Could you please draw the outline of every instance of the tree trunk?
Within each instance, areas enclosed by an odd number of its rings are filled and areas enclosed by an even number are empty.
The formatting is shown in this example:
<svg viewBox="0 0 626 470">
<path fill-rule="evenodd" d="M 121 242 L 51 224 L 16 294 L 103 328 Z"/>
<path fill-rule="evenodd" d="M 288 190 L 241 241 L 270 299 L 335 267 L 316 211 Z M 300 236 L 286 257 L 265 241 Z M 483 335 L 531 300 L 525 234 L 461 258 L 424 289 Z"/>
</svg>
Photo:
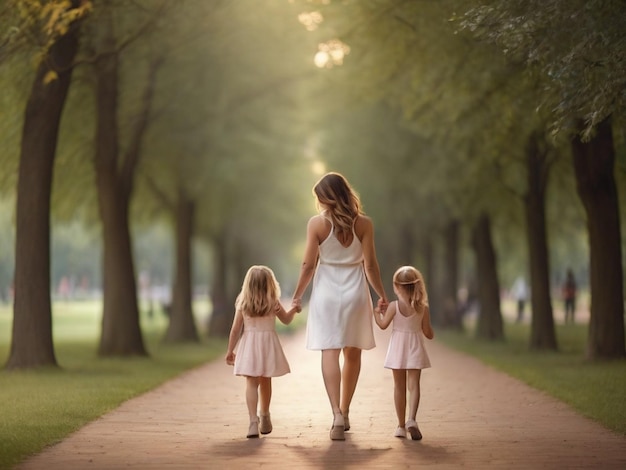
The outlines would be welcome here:
<svg viewBox="0 0 626 470">
<path fill-rule="evenodd" d="M 433 324 L 438 325 L 442 323 L 441 314 L 439 306 L 436 283 L 436 276 L 435 257 L 433 243 L 431 238 L 428 235 L 423 245 L 423 252 L 425 267 L 424 275 L 429 299 L 429 305 Z"/>
<path fill-rule="evenodd" d="M 214 337 L 228 337 L 234 314 L 234 299 L 230 302 L 227 286 L 228 271 L 226 234 L 222 234 L 215 239 L 215 267 L 211 289 L 212 313 L 209 322 L 209 336 Z"/>
<path fill-rule="evenodd" d="M 497 272 L 497 264 L 496 255 L 491 235 L 491 220 L 487 214 L 482 214 L 477 221 L 472 234 L 472 243 L 476 256 L 478 280 L 478 298 L 480 310 L 476 332 L 478 338 L 490 340 L 500 340 L 504 338 L 503 323 L 500 302 L 500 287 Z"/>
<path fill-rule="evenodd" d="M 596 136 L 588 142 L 583 142 L 577 137 L 572 142 L 573 158 L 577 182 L 577 190 L 586 210 L 590 252 L 590 284 L 592 300 L 588 339 L 587 354 L 589 358 L 621 358 L 625 356 L 623 280 L 619 207 L 618 195 L 614 177 L 614 164 L 615 158 L 613 138 L 610 120 L 608 119 L 598 125 Z"/>
<path fill-rule="evenodd" d="M 71 80 L 72 64 L 78 49 L 78 29 L 75 25 L 51 47 L 48 54 L 38 67 L 26 109 L 22 134 L 19 174 L 17 189 L 15 270 L 15 298 L 11 349 L 6 368 L 31 368 L 43 365 L 57 365 L 52 338 L 52 320 L 50 290 L 50 206 L 53 171 L 60 121 Z M 44 83 L 44 77 L 51 71 L 57 72 L 57 78 L 48 84 Z"/>
<path fill-rule="evenodd" d="M 96 94 L 97 118 L 95 164 L 99 207 L 103 230 L 104 255 L 103 270 L 104 288 L 102 329 L 98 354 L 106 356 L 146 355 L 139 323 L 139 314 L 133 257 L 128 215 L 134 167 L 125 165 L 119 165 L 119 140 L 117 115 L 118 105 L 118 54 L 113 52 L 101 56 L 96 62 Z M 115 43 L 110 15 L 103 17 L 103 25 L 101 51 L 115 51 Z M 122 166 L 124 171 L 118 170 Z"/>
<path fill-rule="evenodd" d="M 459 329 L 463 328 L 461 316 L 458 307 L 457 299 L 458 291 L 458 282 L 459 258 L 458 254 L 459 234 L 459 221 L 453 220 L 447 225 L 444 236 L 445 242 L 445 271 L 443 280 L 442 291 L 443 310 L 442 311 L 442 326 L 448 328 Z"/>
<path fill-rule="evenodd" d="M 530 347 L 534 349 L 557 350 L 557 345 L 550 294 L 549 259 L 547 239 L 545 208 L 545 197 L 549 171 L 546 148 L 540 148 L 539 136 L 533 134 L 529 139 L 526 151 L 527 163 L 528 189 L 525 202 L 529 249 L 531 300 L 532 313 Z"/>
<path fill-rule="evenodd" d="M 181 187 L 179 194 L 176 212 L 176 266 L 171 313 L 168 327 L 164 339 L 168 342 L 198 342 L 199 338 L 194 320 L 192 304 L 192 239 L 194 228 L 195 206 L 194 202 L 189 200 Z"/>
</svg>

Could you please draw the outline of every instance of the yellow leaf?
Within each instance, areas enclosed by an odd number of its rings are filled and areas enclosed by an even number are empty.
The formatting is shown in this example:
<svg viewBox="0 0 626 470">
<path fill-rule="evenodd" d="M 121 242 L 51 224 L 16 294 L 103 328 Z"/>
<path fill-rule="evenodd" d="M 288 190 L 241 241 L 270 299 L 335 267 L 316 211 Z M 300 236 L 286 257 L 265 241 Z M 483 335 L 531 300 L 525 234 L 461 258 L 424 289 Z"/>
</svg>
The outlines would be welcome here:
<svg viewBox="0 0 626 470">
<path fill-rule="evenodd" d="M 46 73 L 46 74 L 43 81 L 44 83 L 45 86 L 53 81 L 58 79 L 58 75 L 55 71 L 51 70 Z"/>
</svg>

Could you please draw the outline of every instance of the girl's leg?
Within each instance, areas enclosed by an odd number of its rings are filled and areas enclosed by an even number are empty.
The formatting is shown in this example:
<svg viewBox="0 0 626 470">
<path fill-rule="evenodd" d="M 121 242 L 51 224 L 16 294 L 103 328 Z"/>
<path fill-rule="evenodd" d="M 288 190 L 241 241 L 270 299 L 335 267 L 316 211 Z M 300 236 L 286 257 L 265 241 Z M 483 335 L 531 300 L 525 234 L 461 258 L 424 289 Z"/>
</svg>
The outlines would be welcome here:
<svg viewBox="0 0 626 470">
<path fill-rule="evenodd" d="M 247 437 L 250 438 L 259 436 L 257 411 L 258 401 L 258 397 L 259 377 L 246 377 L 246 401 L 250 419 L 250 423 Z"/>
<path fill-rule="evenodd" d="M 272 388 L 271 377 L 259 377 L 259 399 L 260 415 L 270 415 L 270 406 L 272 394 Z"/>
<path fill-rule="evenodd" d="M 340 408 L 344 417 L 348 416 L 350 405 L 355 391 L 361 368 L 361 349 L 352 347 L 347 347 L 343 349 L 344 360 L 342 374 L 342 384 Z M 347 422 L 345 427 L 349 427 Z"/>
<path fill-rule="evenodd" d="M 406 402 L 406 383 L 407 371 L 404 369 L 393 369 L 394 389 L 394 401 L 398 422 L 398 427 L 404 428 L 405 424 Z"/>
<path fill-rule="evenodd" d="M 421 369 L 411 369 L 407 371 L 408 380 L 409 400 L 409 419 L 416 420 L 416 415 L 418 410 L 420 399 L 420 383 Z"/>
<path fill-rule="evenodd" d="M 273 428 L 270 417 L 270 405 L 272 393 L 272 386 L 271 377 L 261 377 L 259 378 L 260 416 L 260 425 L 259 427 L 261 434 L 269 434 Z"/>
<path fill-rule="evenodd" d="M 258 393 L 259 381 L 259 377 L 246 377 L 246 402 L 251 422 L 257 420 Z"/>
<path fill-rule="evenodd" d="M 413 440 L 422 440 L 422 435 L 417 424 L 416 419 L 417 410 L 419 405 L 420 397 L 420 380 L 421 370 L 417 369 L 411 369 L 407 371 L 407 380 L 410 397 L 409 398 L 409 419 L 406 424 L 407 430 L 410 434 Z"/>
</svg>

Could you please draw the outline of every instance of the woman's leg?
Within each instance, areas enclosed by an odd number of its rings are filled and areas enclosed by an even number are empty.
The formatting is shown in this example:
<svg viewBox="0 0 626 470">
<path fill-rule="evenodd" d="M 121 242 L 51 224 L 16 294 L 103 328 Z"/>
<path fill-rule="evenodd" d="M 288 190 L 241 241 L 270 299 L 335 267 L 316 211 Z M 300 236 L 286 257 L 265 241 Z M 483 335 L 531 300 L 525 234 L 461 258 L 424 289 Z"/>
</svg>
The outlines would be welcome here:
<svg viewBox="0 0 626 470">
<path fill-rule="evenodd" d="M 340 405 L 339 407 L 341 380 L 341 372 L 339 364 L 339 349 L 322 350 L 322 373 L 325 386 L 333 413 L 341 412 Z"/>
<path fill-rule="evenodd" d="M 347 347 L 343 349 L 344 360 L 342 374 L 342 375 L 341 404 L 341 410 L 344 416 L 348 415 L 350 406 L 356 387 L 360 373 L 361 367 L 361 349 L 352 347 Z"/>
<path fill-rule="evenodd" d="M 398 422 L 398 426 L 404 428 L 405 424 L 406 402 L 406 381 L 407 371 L 404 369 L 393 369 L 394 389 L 394 401 Z"/>
<path fill-rule="evenodd" d="M 409 419 L 416 420 L 416 416 L 419 405 L 420 399 L 420 383 L 421 369 L 411 369 L 407 371 L 407 381 L 409 393 Z"/>
<path fill-rule="evenodd" d="M 333 424 L 330 431 L 330 436 L 331 440 L 344 440 L 345 423 L 339 405 L 341 382 L 341 372 L 339 364 L 339 359 L 340 349 L 322 350 L 322 372 L 327 393 L 333 413 Z"/>
</svg>

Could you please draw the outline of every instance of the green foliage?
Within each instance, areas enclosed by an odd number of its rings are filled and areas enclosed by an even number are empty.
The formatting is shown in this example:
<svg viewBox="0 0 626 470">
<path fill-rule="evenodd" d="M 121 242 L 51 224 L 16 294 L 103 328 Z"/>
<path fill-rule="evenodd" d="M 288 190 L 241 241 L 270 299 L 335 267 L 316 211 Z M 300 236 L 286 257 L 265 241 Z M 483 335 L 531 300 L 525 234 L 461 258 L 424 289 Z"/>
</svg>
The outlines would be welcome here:
<svg viewBox="0 0 626 470">
<path fill-rule="evenodd" d="M 294 214 L 303 214 L 310 197 L 309 189 L 314 181 L 302 152 L 307 136 L 307 104 L 302 95 L 311 76 L 317 71 L 303 51 L 310 39 L 295 20 L 296 10 L 285 1 L 267 1 L 262 9 L 251 8 L 244 2 L 223 2 L 211 5 L 201 1 L 188 1 L 170 15 L 159 40 L 164 63 L 159 78 L 155 107 L 157 111 L 146 141 L 146 159 L 142 161 L 137 211 L 154 215 L 161 208 L 171 209 L 180 192 L 196 203 L 198 220 L 195 228 L 202 238 L 209 240 L 223 232 L 228 233 L 230 241 L 239 245 L 236 253 L 255 262 L 284 263 L 284 247 L 301 237 L 306 218 L 296 215 L 298 223 L 294 223 Z M 143 49 L 139 47 L 136 52 L 130 51 L 129 62 L 136 63 L 132 58 Z M 283 227 L 277 237 L 276 227 Z"/>
<path fill-rule="evenodd" d="M 513 60 L 526 63 L 530 67 L 537 67 L 542 73 L 545 85 L 555 90 L 548 97 L 557 97 L 556 102 L 547 99 L 543 104 L 553 113 L 555 131 L 566 129 L 571 119 L 584 119 L 586 123 L 584 135 L 588 137 L 595 125 L 614 114 L 623 114 L 626 101 L 623 91 L 626 85 L 626 65 L 623 55 L 626 45 L 626 7 L 621 0 L 533 0 L 522 2 L 512 2 L 495 0 L 471 9 L 462 17 L 461 24 L 480 38 L 497 45 Z"/>
</svg>

